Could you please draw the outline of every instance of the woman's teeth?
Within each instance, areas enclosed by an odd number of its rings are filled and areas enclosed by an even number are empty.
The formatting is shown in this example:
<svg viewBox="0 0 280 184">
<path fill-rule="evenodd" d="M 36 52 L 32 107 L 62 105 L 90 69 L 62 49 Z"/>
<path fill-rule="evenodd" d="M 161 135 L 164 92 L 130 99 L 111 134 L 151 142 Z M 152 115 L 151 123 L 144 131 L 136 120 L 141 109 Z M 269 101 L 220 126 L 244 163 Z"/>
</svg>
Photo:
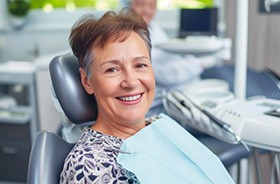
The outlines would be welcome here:
<svg viewBox="0 0 280 184">
<path fill-rule="evenodd" d="M 138 95 L 127 97 L 119 97 L 120 100 L 125 101 L 133 101 L 139 99 L 141 95 L 139 93 Z"/>
</svg>

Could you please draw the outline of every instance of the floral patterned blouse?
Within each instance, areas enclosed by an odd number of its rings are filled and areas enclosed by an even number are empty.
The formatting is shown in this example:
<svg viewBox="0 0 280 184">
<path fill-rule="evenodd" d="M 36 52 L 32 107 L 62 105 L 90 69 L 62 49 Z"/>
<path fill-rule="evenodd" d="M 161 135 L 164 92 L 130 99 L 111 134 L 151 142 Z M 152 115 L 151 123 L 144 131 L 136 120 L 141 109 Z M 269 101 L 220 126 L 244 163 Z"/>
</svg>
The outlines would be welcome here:
<svg viewBox="0 0 280 184">
<path fill-rule="evenodd" d="M 138 184 L 139 182 L 134 174 L 130 172 L 117 163 L 116 159 L 123 141 L 123 139 L 112 136 L 103 134 L 93 130 L 87 127 L 87 130 L 83 133 L 81 137 L 74 147 L 68 155 L 65 160 L 63 169 L 60 176 L 60 184 L 84 184 L 88 183 L 95 184 Z"/>
</svg>

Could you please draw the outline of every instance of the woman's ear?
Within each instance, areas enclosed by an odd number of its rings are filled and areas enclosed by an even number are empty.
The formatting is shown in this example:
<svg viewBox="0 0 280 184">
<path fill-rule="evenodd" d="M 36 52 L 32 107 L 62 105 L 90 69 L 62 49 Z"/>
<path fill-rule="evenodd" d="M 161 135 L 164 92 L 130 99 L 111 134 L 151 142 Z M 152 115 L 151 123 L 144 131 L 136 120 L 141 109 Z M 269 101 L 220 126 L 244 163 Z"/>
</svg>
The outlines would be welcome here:
<svg viewBox="0 0 280 184">
<path fill-rule="evenodd" d="M 80 66 L 79 70 L 81 78 L 81 82 L 84 88 L 87 92 L 89 94 L 93 94 L 94 92 L 93 87 L 91 83 L 89 78 L 87 76 L 86 71 L 82 68 Z"/>
</svg>

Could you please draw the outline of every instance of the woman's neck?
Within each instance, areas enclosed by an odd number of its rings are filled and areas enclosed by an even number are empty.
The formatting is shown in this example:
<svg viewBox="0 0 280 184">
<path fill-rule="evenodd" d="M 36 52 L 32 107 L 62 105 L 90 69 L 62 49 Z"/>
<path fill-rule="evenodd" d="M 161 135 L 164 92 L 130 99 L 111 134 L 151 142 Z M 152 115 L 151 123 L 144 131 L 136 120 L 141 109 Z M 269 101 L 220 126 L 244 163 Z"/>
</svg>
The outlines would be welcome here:
<svg viewBox="0 0 280 184">
<path fill-rule="evenodd" d="M 145 120 L 142 121 L 144 122 L 138 123 L 132 123 L 134 124 L 124 123 L 114 122 L 106 121 L 102 121 L 99 119 L 97 119 L 95 123 L 96 124 L 93 124 L 91 128 L 96 131 L 100 132 L 104 134 L 110 135 L 124 139 L 125 139 L 133 135 L 143 128 L 145 127 Z"/>
</svg>

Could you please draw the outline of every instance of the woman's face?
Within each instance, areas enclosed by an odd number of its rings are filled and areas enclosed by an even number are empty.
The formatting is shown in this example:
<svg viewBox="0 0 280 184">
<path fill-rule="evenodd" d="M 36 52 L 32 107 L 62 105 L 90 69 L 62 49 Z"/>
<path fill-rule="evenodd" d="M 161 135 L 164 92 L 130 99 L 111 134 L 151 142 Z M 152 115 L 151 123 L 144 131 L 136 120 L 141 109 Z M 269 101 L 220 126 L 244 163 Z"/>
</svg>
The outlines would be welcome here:
<svg viewBox="0 0 280 184">
<path fill-rule="evenodd" d="M 144 19 L 147 24 L 149 24 L 153 18 L 155 14 L 156 10 L 156 6 L 157 2 L 156 0 L 132 0 L 131 8 L 139 15 Z"/>
<path fill-rule="evenodd" d="M 141 37 L 134 32 L 133 31 L 126 40 L 122 42 L 112 42 L 111 40 L 102 48 L 94 48 L 92 51 L 95 57 L 95 59 L 91 66 L 91 76 L 84 86 L 88 93 L 94 93 L 98 104 L 98 119 L 106 119 L 106 121 L 115 122 L 124 126 L 137 124 L 144 122 L 145 116 L 153 100 L 155 91 L 155 82 L 154 75 L 147 47 Z M 85 73 L 81 78 L 85 77 Z"/>
</svg>

